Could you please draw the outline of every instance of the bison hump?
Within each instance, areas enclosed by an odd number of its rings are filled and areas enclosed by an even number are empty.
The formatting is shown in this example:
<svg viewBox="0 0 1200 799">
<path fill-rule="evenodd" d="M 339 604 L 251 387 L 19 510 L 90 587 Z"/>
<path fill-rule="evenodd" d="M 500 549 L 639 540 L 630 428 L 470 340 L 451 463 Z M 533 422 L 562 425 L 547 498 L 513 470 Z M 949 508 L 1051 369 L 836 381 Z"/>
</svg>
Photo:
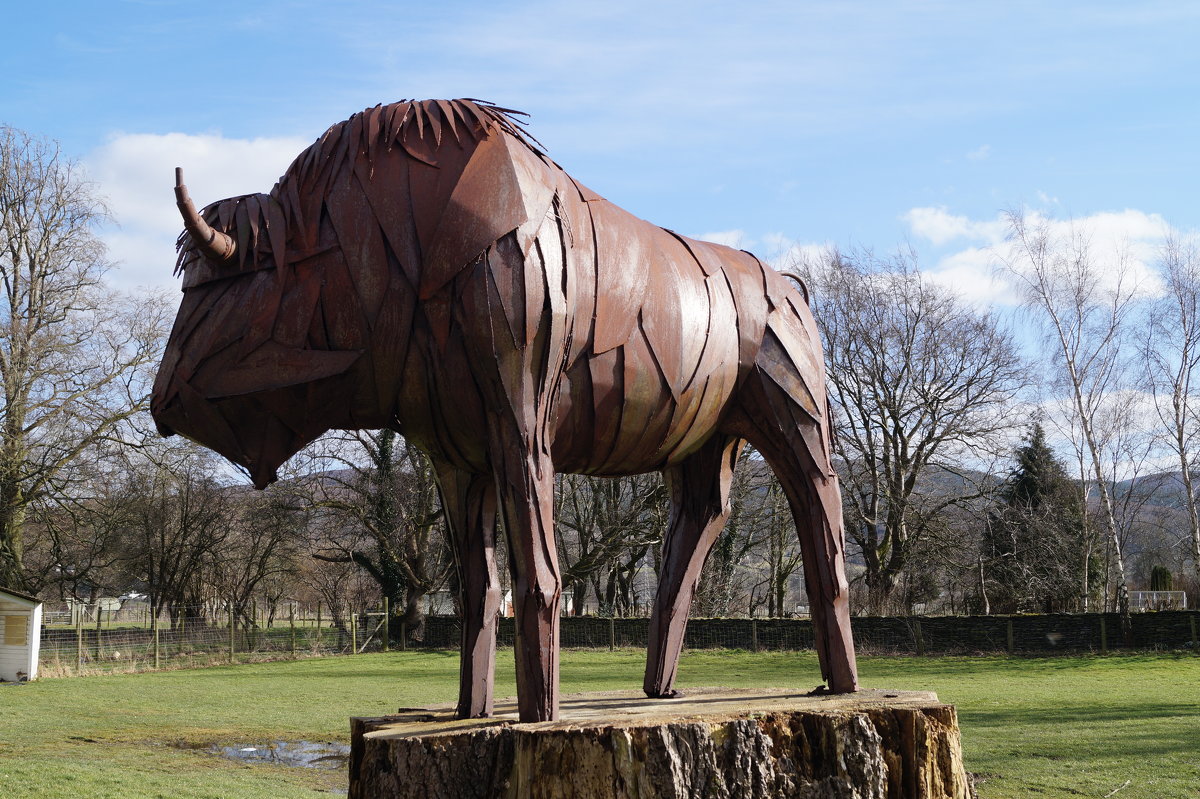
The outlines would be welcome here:
<svg viewBox="0 0 1200 799">
<path fill-rule="evenodd" d="M 536 227 L 550 209 L 554 195 L 554 177 L 541 159 L 524 145 L 503 132 L 494 132 L 479 143 L 464 169 L 438 222 L 434 236 L 423 255 L 423 266 L 419 292 L 421 299 L 427 299 L 450 281 L 497 240 L 528 223 Z"/>
</svg>

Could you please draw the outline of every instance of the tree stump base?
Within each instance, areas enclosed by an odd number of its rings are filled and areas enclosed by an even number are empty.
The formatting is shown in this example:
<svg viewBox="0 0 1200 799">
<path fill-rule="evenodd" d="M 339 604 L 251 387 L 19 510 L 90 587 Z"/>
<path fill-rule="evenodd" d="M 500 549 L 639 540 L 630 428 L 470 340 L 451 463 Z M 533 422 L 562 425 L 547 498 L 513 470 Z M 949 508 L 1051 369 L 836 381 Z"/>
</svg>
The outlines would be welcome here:
<svg viewBox="0 0 1200 799">
<path fill-rule="evenodd" d="M 498 702 L 494 718 L 456 720 L 453 705 L 403 710 L 395 716 L 353 719 L 349 799 L 494 797 L 642 799 L 708 797 L 787 797 L 857 799 L 966 799 L 972 794 L 962 762 L 956 711 L 931 692 L 862 691 L 856 694 L 807 696 L 781 690 L 690 689 L 678 700 L 650 700 L 639 692 L 602 692 L 563 697 L 560 721 L 522 724 L 517 721 L 515 701 Z"/>
</svg>

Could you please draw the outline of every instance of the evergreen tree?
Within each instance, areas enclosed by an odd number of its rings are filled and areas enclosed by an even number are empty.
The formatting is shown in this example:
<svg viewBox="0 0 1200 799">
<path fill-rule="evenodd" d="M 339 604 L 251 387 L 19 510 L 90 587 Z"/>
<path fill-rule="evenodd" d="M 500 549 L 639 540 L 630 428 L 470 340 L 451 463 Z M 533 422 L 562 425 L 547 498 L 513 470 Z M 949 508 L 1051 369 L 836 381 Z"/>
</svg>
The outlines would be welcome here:
<svg viewBox="0 0 1200 799">
<path fill-rule="evenodd" d="M 989 518 L 982 549 L 984 579 L 982 587 L 992 612 L 1049 612 L 1079 609 L 1081 597 L 1095 586 L 1099 570 L 1094 558 L 1089 557 L 1088 533 L 1077 484 L 1070 477 L 1047 443 L 1043 427 L 1035 422 L 1030 431 L 1028 443 L 1018 448 L 1015 454 L 1016 465 L 999 493 L 1000 506 Z"/>
<path fill-rule="evenodd" d="M 1173 574 L 1167 566 L 1157 565 L 1152 568 L 1150 576 L 1150 590 L 1155 591 L 1171 591 L 1173 587 Z"/>
</svg>

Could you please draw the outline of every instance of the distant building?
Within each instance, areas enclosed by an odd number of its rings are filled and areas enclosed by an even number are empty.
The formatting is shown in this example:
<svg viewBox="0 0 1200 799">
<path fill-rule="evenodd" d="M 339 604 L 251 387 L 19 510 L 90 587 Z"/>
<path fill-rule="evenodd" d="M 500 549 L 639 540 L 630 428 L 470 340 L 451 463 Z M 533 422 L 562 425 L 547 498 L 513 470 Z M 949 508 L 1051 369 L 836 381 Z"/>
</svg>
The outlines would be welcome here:
<svg viewBox="0 0 1200 799">
<path fill-rule="evenodd" d="M 36 679 L 42 621 L 43 603 L 35 597 L 0 587 L 0 681 L 16 682 Z"/>
</svg>

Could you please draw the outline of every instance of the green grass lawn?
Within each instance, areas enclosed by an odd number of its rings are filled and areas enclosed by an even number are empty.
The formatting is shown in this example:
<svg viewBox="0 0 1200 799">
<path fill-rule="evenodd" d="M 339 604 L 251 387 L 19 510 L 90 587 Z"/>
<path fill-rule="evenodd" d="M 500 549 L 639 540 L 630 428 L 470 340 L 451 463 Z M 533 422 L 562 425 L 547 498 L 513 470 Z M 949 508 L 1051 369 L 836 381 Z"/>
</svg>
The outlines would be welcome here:
<svg viewBox="0 0 1200 799">
<path fill-rule="evenodd" d="M 193 748 L 216 743 L 251 744 L 275 740 L 348 740 L 348 716 L 385 714 L 399 707 L 452 701 L 457 687 L 457 653 L 406 652 L 151 673 L 43 680 L 24 686 L 0 686 L 0 796 L 10 799 L 181 797 L 318 797 L 345 787 L 341 773 L 236 763 Z M 862 658 L 859 666 L 864 687 L 935 691 L 959 710 L 968 770 L 980 775 L 982 798 L 1103 796 L 1128 782 L 1115 799 L 1194 797 L 1200 794 L 1200 656 L 1131 655 L 1069 658 Z M 680 686 L 781 687 L 812 688 L 818 681 L 816 659 L 812 654 L 699 651 L 686 654 L 680 670 Z M 562 655 L 563 692 L 639 688 L 644 652 L 567 651 Z M 496 695 L 514 693 L 510 650 L 501 653 Z"/>
</svg>

